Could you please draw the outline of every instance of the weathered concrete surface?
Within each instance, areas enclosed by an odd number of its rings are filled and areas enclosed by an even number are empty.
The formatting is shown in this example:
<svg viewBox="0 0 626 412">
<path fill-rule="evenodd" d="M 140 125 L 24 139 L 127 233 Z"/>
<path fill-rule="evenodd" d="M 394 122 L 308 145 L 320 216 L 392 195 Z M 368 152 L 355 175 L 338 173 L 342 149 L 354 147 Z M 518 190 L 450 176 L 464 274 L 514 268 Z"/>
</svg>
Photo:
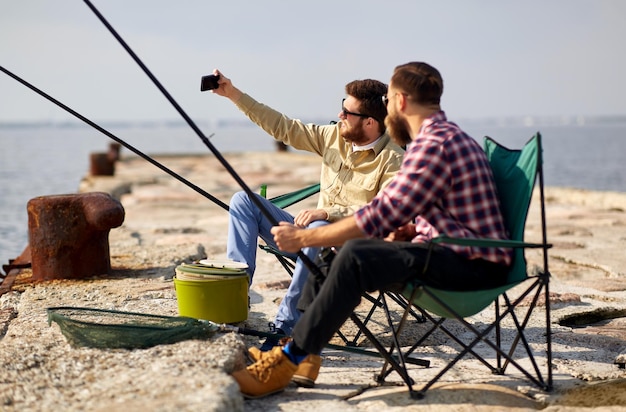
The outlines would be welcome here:
<svg viewBox="0 0 626 412">
<path fill-rule="evenodd" d="M 626 308 L 626 261 L 622 256 L 626 241 L 626 194 L 547 188 L 549 239 L 555 246 L 550 253 L 552 304 L 554 390 L 546 394 L 531 386 L 514 371 L 505 376 L 493 376 L 479 363 L 468 358 L 448 373 L 422 400 L 411 400 L 396 374 L 390 375 L 387 386 L 376 386 L 371 376 L 381 368 L 381 360 L 334 350 L 324 350 L 322 371 L 314 389 L 290 387 L 281 394 L 255 401 L 243 401 L 229 372 L 243 365 L 242 348 L 259 342 L 258 338 L 223 333 L 206 342 L 189 341 L 137 351 L 110 351 L 71 348 L 54 324 L 48 327 L 44 308 L 59 305 L 96 307 L 171 315 L 177 315 L 176 298 L 171 279 L 176 264 L 205 257 L 222 258 L 225 254 L 227 212 L 143 160 L 129 157 L 117 162 L 115 176 L 86 177 L 80 191 L 105 191 L 121 199 L 126 212 L 125 223 L 110 233 L 113 276 L 80 281 L 29 282 L 27 271 L 17 279 L 12 291 L 0 297 L 0 332 L 6 331 L 0 343 L 0 410 L 160 410 L 239 410 L 262 411 L 363 410 L 468 411 L 534 410 L 567 411 L 590 407 L 596 410 L 621 410 L 626 403 L 626 372 L 613 362 L 626 352 L 626 335 L 623 316 L 588 325 L 571 326 L 574 319 L 596 319 L 599 315 L 610 317 Z M 291 153 L 225 154 L 228 161 L 255 192 L 261 183 L 267 183 L 269 197 L 318 181 L 319 161 L 316 157 Z M 275 258 L 260 251 L 257 271 L 251 291 L 251 313 L 244 326 L 262 331 L 274 315 L 289 279 Z M 212 156 L 169 156 L 157 160 L 225 202 L 240 188 L 222 166 Z M 410 373 L 418 385 L 427 381 L 453 353 L 449 340 L 438 334 L 418 355 L 432 362 L 432 368 L 411 366 Z M 536 208 L 531 208 L 526 239 L 537 239 L 540 232 Z M 541 341 L 540 319 L 530 323 L 530 342 Z M 315 205 L 315 198 L 290 208 L 294 211 Z M 526 254 L 530 263 L 541 263 L 536 252 Z M 487 316 L 481 314 L 473 320 L 488 322 Z M 545 356 L 539 356 L 540 366 L 545 366 Z M 421 326 L 416 324 L 412 333 L 419 333 Z M 346 334 L 355 330 L 346 324 Z M 567 327 L 558 323 L 568 318 Z"/>
</svg>

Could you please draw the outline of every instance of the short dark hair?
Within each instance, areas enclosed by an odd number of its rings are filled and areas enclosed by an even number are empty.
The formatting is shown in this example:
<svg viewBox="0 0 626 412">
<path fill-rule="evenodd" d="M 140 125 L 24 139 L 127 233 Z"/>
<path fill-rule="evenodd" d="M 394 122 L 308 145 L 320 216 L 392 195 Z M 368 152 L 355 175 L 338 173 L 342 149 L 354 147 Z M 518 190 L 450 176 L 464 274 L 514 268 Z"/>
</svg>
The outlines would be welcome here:
<svg viewBox="0 0 626 412">
<path fill-rule="evenodd" d="M 387 109 L 382 100 L 382 96 L 387 95 L 387 85 L 377 80 L 368 79 L 362 80 L 355 80 L 349 83 L 345 87 L 345 93 L 357 99 L 360 103 L 359 112 L 370 116 L 378 121 L 380 132 L 383 133 L 385 129 L 384 121 L 387 114 Z"/>
<path fill-rule="evenodd" d="M 420 62 L 411 62 L 397 66 L 391 78 L 391 82 L 394 87 L 401 90 L 409 96 L 416 102 L 420 104 L 435 104 L 439 105 L 443 89 L 443 80 L 438 70 L 426 63 Z"/>
</svg>

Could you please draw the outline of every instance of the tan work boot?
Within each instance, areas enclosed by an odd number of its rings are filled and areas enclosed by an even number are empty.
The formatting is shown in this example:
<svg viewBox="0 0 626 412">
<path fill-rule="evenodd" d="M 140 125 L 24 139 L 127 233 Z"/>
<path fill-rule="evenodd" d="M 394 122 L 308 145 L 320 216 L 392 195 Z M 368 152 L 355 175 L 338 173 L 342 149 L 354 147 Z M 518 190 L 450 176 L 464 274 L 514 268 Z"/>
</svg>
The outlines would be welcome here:
<svg viewBox="0 0 626 412">
<path fill-rule="evenodd" d="M 321 356 L 314 354 L 308 354 L 304 359 L 304 360 L 297 365 L 297 369 L 293 376 L 291 380 L 299 386 L 310 388 L 314 387 L 315 381 L 317 379 L 321 365 Z"/>
<path fill-rule="evenodd" d="M 264 397 L 282 391 L 287 387 L 297 368 L 283 352 L 281 347 L 277 346 L 270 351 L 264 352 L 262 357 L 258 361 L 244 369 L 239 370 L 232 373 L 233 378 L 238 382 L 241 393 L 247 398 L 254 399 Z"/>
<path fill-rule="evenodd" d="M 299 386 L 310 388 L 314 387 L 315 381 L 317 379 L 321 365 L 321 359 L 320 355 L 310 354 L 297 366 L 297 369 L 291 380 Z M 248 351 L 250 358 L 256 362 L 268 352 L 262 352 L 258 347 L 250 347 Z"/>
</svg>

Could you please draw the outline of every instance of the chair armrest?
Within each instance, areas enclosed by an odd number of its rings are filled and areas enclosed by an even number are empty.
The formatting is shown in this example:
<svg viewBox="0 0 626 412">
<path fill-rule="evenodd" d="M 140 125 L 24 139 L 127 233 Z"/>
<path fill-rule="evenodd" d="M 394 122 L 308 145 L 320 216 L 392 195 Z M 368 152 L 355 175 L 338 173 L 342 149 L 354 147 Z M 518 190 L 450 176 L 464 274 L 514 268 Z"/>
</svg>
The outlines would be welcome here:
<svg viewBox="0 0 626 412">
<path fill-rule="evenodd" d="M 437 244 L 452 244 L 465 246 L 488 247 L 511 248 L 551 248 L 553 244 L 534 243 L 530 243 L 522 241 L 480 238 L 454 238 L 443 235 L 432 239 L 431 242 Z"/>
<path fill-rule="evenodd" d="M 274 197 L 268 200 L 276 206 L 282 209 L 292 205 L 313 195 L 320 191 L 320 184 L 318 183 L 298 190 Z"/>
</svg>

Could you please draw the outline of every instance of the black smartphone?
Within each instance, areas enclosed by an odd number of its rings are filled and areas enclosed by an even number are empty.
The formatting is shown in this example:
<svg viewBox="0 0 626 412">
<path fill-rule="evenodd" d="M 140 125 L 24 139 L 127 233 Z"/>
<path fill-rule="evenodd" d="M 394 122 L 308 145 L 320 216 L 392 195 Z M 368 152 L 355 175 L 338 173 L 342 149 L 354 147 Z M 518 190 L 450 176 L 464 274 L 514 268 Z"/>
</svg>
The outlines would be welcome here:
<svg viewBox="0 0 626 412">
<path fill-rule="evenodd" d="M 207 75 L 202 77 L 201 80 L 201 86 L 200 90 L 203 91 L 211 90 L 216 89 L 219 87 L 218 81 L 219 79 L 219 75 L 215 75 L 211 74 L 212 75 Z"/>
</svg>

